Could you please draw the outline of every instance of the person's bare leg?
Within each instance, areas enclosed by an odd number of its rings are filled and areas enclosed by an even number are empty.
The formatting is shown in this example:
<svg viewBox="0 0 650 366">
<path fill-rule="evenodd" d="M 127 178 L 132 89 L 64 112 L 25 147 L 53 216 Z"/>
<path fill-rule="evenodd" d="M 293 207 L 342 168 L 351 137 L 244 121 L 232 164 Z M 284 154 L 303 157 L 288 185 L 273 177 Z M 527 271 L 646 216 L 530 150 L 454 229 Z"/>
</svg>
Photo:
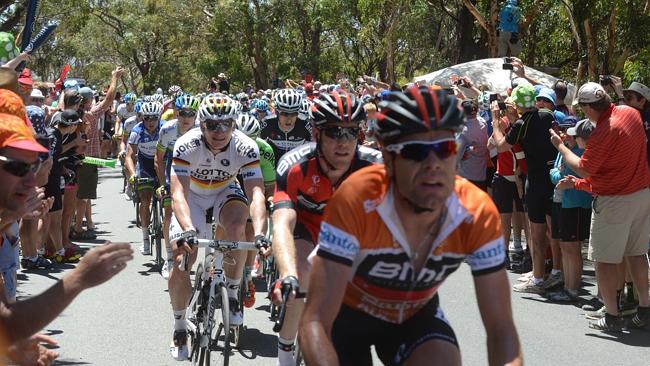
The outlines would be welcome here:
<svg viewBox="0 0 650 366">
<path fill-rule="evenodd" d="M 617 268 L 618 264 L 612 264 L 608 263 L 596 262 L 595 265 L 597 285 L 607 312 L 609 314 L 618 316 L 618 299 L 617 295 L 618 283 Z"/>
<path fill-rule="evenodd" d="M 547 227 L 546 223 L 531 223 L 532 238 L 533 242 L 531 248 L 531 252 L 533 267 L 533 274 L 535 279 L 543 279 L 545 274 L 545 258 L 547 247 L 546 239 Z"/>
<path fill-rule="evenodd" d="M 37 256 L 38 230 L 38 220 L 28 219 L 21 220 L 19 228 L 21 249 L 23 257 L 28 258 L 32 258 Z"/>
<path fill-rule="evenodd" d="M 72 223 L 72 219 L 74 215 L 76 207 L 76 200 L 77 188 L 76 187 L 72 188 L 66 188 L 64 191 L 63 201 L 62 218 L 62 239 L 64 243 L 64 247 L 69 247 L 73 245 L 73 244 L 69 237 L 70 235 L 70 230 Z"/>
<path fill-rule="evenodd" d="M 75 223 L 74 230 L 77 232 L 82 232 L 83 230 L 83 219 L 85 215 L 86 209 L 87 200 L 83 199 L 77 199 L 76 202 L 76 210 Z"/>
<path fill-rule="evenodd" d="M 499 216 L 501 216 L 501 225 L 502 235 L 503 235 L 506 248 L 507 249 L 509 244 L 511 232 L 511 225 L 512 213 L 503 213 Z"/>
<path fill-rule="evenodd" d="M 86 220 L 88 229 L 95 229 L 94 220 L 93 222 L 92 215 L 92 202 L 89 198 L 86 203 L 85 216 Z"/>
<path fill-rule="evenodd" d="M 639 306 L 646 307 L 650 306 L 649 301 L 649 297 L 648 290 L 649 292 L 648 271 L 648 263 L 644 254 L 639 256 L 633 256 L 625 257 L 634 285 L 639 301 Z"/>
<path fill-rule="evenodd" d="M 581 249 L 581 242 L 562 242 L 560 243 L 563 259 L 563 271 L 565 284 L 564 288 L 577 292 L 580 288 L 581 278 L 583 270 L 583 265 Z"/>
<path fill-rule="evenodd" d="M 49 235 L 52 241 L 53 247 L 54 245 L 55 250 L 60 251 L 63 247 L 62 236 L 61 223 L 62 213 L 62 209 L 57 211 L 48 213 L 49 219 Z"/>
</svg>

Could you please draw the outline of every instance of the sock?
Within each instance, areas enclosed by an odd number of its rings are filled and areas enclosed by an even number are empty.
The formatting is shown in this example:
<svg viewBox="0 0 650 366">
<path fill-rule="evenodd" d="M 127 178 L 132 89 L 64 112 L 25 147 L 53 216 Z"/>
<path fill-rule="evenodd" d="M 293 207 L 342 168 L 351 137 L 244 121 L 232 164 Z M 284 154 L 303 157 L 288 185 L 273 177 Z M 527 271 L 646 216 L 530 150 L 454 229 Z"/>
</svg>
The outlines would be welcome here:
<svg viewBox="0 0 650 366">
<path fill-rule="evenodd" d="M 533 278 L 533 283 L 536 285 L 538 285 L 542 283 L 543 282 L 543 278 L 539 278 L 533 277 L 532 280 Z"/>
<path fill-rule="evenodd" d="M 551 274 L 552 275 L 554 276 L 562 273 L 562 271 L 558 269 L 552 269 Z"/>
<path fill-rule="evenodd" d="M 294 341 L 285 339 L 281 337 L 278 337 L 278 360 L 277 365 L 280 366 L 291 365 L 295 365 L 295 360 L 293 356 L 293 351 Z"/>
<path fill-rule="evenodd" d="M 149 237 L 148 228 L 144 227 L 142 229 L 143 241 L 148 241 L 149 239 Z"/>
<path fill-rule="evenodd" d="M 246 266 L 244 270 L 244 276 L 247 282 L 253 281 L 252 280 L 252 273 L 253 267 L 251 266 Z"/>
<path fill-rule="evenodd" d="M 236 299 L 238 298 L 238 294 L 240 287 L 241 278 L 235 279 L 228 278 L 227 277 L 226 282 L 228 297 L 231 298 Z"/>
<path fill-rule="evenodd" d="M 175 310 L 173 311 L 174 315 L 174 330 L 186 330 L 187 326 L 185 318 L 186 314 L 186 309 L 182 309 L 184 310 Z"/>
</svg>

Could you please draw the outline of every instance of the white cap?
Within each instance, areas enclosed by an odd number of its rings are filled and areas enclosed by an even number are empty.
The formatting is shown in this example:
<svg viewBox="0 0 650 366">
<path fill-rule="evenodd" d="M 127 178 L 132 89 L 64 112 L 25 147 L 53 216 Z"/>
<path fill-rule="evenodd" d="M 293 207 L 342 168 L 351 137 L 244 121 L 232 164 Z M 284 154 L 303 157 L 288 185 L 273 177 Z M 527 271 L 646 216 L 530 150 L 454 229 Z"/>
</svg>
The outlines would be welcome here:
<svg viewBox="0 0 650 366">
<path fill-rule="evenodd" d="M 221 73 L 217 75 L 219 76 L 217 77 L 221 78 L 225 78 L 227 76 L 223 73 Z"/>
<path fill-rule="evenodd" d="M 41 91 L 40 89 L 34 88 L 31 92 L 30 97 L 33 98 L 44 98 L 44 96 Z"/>
<path fill-rule="evenodd" d="M 594 82 L 588 82 L 580 87 L 578 94 L 578 103 L 585 104 L 594 103 L 599 101 L 603 99 L 607 94 L 603 87 L 599 84 Z"/>
</svg>

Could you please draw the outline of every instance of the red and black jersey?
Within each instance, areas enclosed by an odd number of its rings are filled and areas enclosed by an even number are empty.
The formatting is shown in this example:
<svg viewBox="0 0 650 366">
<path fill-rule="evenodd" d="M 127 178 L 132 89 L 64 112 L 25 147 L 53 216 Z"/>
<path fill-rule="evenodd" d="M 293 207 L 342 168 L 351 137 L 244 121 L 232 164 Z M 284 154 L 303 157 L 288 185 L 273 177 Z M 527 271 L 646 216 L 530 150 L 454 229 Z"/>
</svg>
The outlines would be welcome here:
<svg viewBox="0 0 650 366">
<path fill-rule="evenodd" d="M 287 152 L 278 163 L 276 173 L 276 184 L 274 196 L 274 209 L 291 208 L 297 211 L 297 224 L 303 225 L 309 232 L 313 243 L 315 243 L 319 232 L 323 213 L 327 203 L 337 186 L 333 186 L 327 176 L 322 172 L 318 161 L 316 143 L 309 143 Z M 360 169 L 376 163 L 382 163 L 382 157 L 380 152 L 374 149 L 358 145 L 356 154 L 348 172 L 339 180 L 338 185 L 352 173 Z"/>
</svg>

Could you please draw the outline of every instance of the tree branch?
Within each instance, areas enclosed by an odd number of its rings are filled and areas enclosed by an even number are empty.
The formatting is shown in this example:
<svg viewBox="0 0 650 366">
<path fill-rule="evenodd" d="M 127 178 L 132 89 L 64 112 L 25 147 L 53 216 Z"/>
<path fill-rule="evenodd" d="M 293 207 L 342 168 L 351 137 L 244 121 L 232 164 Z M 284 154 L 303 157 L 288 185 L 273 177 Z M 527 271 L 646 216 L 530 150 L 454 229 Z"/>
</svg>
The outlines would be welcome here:
<svg viewBox="0 0 650 366">
<path fill-rule="evenodd" d="M 462 0 L 465 6 L 470 12 L 474 17 L 480 26 L 487 31 L 488 31 L 488 27 L 485 19 L 476 7 L 472 4 L 470 0 Z"/>
</svg>

